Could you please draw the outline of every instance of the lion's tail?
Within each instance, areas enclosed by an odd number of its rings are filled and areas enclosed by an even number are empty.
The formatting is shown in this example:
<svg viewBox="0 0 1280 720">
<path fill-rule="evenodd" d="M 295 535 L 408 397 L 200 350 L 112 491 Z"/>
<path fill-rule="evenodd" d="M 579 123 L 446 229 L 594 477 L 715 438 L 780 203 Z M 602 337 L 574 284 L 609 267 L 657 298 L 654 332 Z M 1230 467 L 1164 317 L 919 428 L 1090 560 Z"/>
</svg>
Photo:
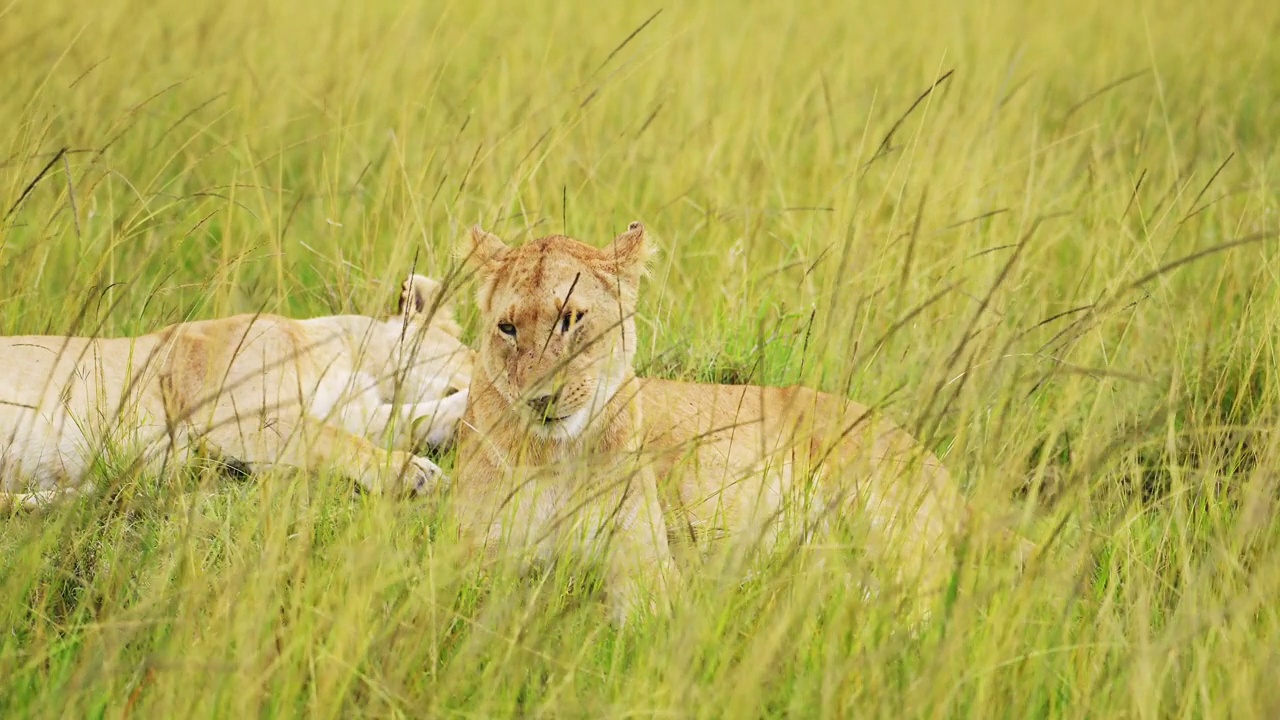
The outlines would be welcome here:
<svg viewBox="0 0 1280 720">
<path fill-rule="evenodd" d="M 0 492 L 0 512 L 25 512 L 48 507 L 67 493 L 66 489 L 53 489 L 24 493 Z"/>
</svg>

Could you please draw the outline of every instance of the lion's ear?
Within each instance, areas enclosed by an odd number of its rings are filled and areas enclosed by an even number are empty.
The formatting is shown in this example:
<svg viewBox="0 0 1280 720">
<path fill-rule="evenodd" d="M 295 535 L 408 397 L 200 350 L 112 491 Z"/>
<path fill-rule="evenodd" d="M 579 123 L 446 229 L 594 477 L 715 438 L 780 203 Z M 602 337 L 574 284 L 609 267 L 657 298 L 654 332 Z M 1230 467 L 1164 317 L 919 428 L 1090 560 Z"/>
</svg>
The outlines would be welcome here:
<svg viewBox="0 0 1280 720">
<path fill-rule="evenodd" d="M 418 274 L 412 274 L 402 285 L 397 312 L 402 315 L 409 316 L 430 312 L 452 314 L 452 307 L 444 295 L 442 286 L 437 280 Z"/>
<path fill-rule="evenodd" d="M 486 231 L 478 224 L 471 227 L 459 247 L 459 252 L 464 263 L 480 274 L 484 274 L 491 269 L 497 261 L 509 248 L 502 240 L 495 235 Z"/>
<path fill-rule="evenodd" d="M 608 270 L 622 278 L 636 282 L 645 274 L 648 259 L 651 253 L 643 224 L 637 221 L 630 223 L 627 231 L 620 235 L 607 247 L 601 251 Z"/>
</svg>

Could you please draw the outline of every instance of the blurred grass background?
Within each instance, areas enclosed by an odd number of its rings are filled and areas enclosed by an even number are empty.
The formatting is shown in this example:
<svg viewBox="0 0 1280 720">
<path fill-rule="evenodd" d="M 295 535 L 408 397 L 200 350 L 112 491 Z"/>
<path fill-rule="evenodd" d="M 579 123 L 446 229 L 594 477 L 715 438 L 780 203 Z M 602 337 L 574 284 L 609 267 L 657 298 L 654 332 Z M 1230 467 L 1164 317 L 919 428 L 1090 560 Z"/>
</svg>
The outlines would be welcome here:
<svg viewBox="0 0 1280 720">
<path fill-rule="evenodd" d="M 640 309 L 643 374 L 719 381 L 812 384 L 881 405 L 935 448 L 982 507 L 1013 520 L 1048 548 L 1048 565 L 1017 584 L 974 556 L 961 563 L 961 593 L 921 635 L 903 635 L 888 604 L 853 596 L 785 565 L 746 584 L 712 577 L 696 582 L 673 620 L 617 632 L 575 577 L 495 578 L 430 536 L 438 524 L 427 506 L 351 499 L 342 482 L 282 480 L 247 485 L 101 474 L 119 492 L 4 521 L 0 539 L 0 707 L 6 716 L 668 716 L 1275 717 L 1280 698 L 1270 674 L 1277 648 L 1277 377 L 1280 83 L 1280 5 L 1251 0 L 1221 10 L 1206 2 L 842 3 L 709 0 L 670 6 L 573 2 L 348 3 L 288 0 L 44 2 L 11 0 L 0 12 L 0 332 L 141 334 L 175 321 L 259 310 L 297 315 L 388 311 L 409 267 L 443 276 L 460 232 L 477 220 L 512 241 L 559 231 L 601 245 L 638 218 L 660 248 Z"/>
</svg>

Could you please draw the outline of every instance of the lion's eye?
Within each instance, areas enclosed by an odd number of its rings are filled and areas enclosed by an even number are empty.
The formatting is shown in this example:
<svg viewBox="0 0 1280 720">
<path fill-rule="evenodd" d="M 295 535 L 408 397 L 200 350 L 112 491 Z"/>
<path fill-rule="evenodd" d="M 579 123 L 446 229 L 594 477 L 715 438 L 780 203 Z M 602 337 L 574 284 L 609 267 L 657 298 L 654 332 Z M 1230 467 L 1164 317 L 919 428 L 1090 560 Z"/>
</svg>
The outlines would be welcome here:
<svg viewBox="0 0 1280 720">
<path fill-rule="evenodd" d="M 512 324 L 507 322 L 502 322 L 497 325 L 500 332 L 509 337 L 515 338 L 517 334 L 516 327 Z"/>
<path fill-rule="evenodd" d="M 567 333 L 573 325 L 581 321 L 582 317 L 585 315 L 585 311 L 578 311 L 574 312 L 567 312 L 562 316 L 561 323 L 561 329 L 562 333 Z"/>
</svg>

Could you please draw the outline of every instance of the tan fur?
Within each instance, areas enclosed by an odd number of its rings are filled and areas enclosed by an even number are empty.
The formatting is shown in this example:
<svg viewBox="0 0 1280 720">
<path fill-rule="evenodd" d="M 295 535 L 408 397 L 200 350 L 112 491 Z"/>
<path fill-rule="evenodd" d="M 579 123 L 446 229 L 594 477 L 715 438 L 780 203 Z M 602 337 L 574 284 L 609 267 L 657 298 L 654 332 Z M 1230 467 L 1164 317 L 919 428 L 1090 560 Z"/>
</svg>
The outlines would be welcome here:
<svg viewBox="0 0 1280 720">
<path fill-rule="evenodd" d="M 847 521 L 861 521 L 859 543 L 876 561 L 883 579 L 935 590 L 951 576 L 953 535 L 969 518 L 966 505 L 941 462 L 899 427 L 860 404 L 806 388 L 713 385 L 636 378 L 632 370 L 636 341 L 633 313 L 648 251 L 643 226 L 633 222 L 628 231 L 600 250 L 563 236 L 545 237 L 514 248 L 476 226 L 464 249 L 476 272 L 481 320 L 469 408 L 460 431 L 454 500 L 464 534 L 491 547 L 501 540 L 544 558 L 566 551 L 600 552 L 606 536 L 605 582 L 620 618 L 641 602 L 660 607 L 678 572 L 673 555 L 704 557 L 717 545 L 740 555 L 786 538 L 802 540 Z"/>
<path fill-rule="evenodd" d="M 245 315 L 173 325 L 135 339 L 38 336 L 0 338 L 0 487 L 3 504 L 31 505 L 82 486 L 92 463 L 106 453 L 121 451 L 153 469 L 200 451 L 251 472 L 278 466 L 337 472 L 353 479 L 366 491 L 429 492 L 444 476 L 434 463 L 411 454 L 415 446 L 450 444 L 467 401 L 473 352 L 457 339 L 460 331 L 436 281 L 416 274 L 402 284 L 399 313 L 384 319 L 353 315 L 295 319 L 269 315 Z"/>
</svg>

